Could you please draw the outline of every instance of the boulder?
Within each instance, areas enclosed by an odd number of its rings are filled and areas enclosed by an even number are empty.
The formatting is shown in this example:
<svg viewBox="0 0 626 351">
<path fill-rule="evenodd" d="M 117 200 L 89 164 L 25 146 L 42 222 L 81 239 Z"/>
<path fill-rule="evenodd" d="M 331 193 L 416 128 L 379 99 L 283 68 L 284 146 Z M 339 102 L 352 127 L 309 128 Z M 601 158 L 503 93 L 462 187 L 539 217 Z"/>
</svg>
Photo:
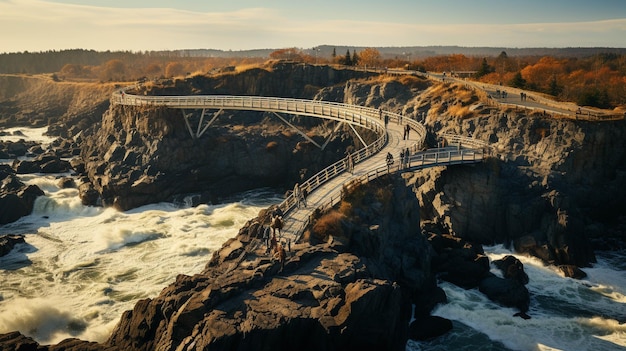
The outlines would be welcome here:
<svg viewBox="0 0 626 351">
<path fill-rule="evenodd" d="M 528 312 L 530 301 L 530 295 L 528 290 L 523 284 L 516 280 L 500 278 L 493 275 L 489 275 L 480 282 L 479 290 L 483 293 L 490 299 L 506 307 L 514 307 L 518 309 L 522 312 Z"/>
<path fill-rule="evenodd" d="M 18 174 L 25 174 L 38 173 L 42 170 L 38 162 L 30 160 L 16 160 L 13 165 L 14 170 Z"/>
<path fill-rule="evenodd" d="M 97 206 L 100 198 L 100 194 L 96 191 L 91 182 L 85 182 L 80 184 L 78 188 L 79 192 L 79 196 L 83 205 L 88 206 Z"/>
<path fill-rule="evenodd" d="M 452 321 L 438 316 L 426 316 L 415 319 L 409 326 L 409 338 L 418 341 L 423 341 L 432 339 L 443 335 L 453 329 Z"/>
<path fill-rule="evenodd" d="M 41 172 L 44 173 L 64 173 L 69 171 L 70 167 L 70 163 L 67 161 L 59 159 L 55 159 L 57 160 L 52 160 L 45 163 L 41 165 Z"/>
<path fill-rule="evenodd" d="M 558 267 L 565 277 L 567 277 L 575 279 L 583 279 L 587 277 L 587 274 L 582 270 L 578 267 L 574 265 L 559 265 Z"/>
<path fill-rule="evenodd" d="M 16 244 L 25 243 L 24 236 L 22 235 L 2 235 L 4 236 L 0 236 L 0 257 L 1 257 L 9 253 L 13 248 Z"/>
<path fill-rule="evenodd" d="M 74 178 L 70 177 L 64 177 L 60 178 L 57 184 L 58 184 L 59 188 L 65 189 L 70 188 L 76 188 L 77 186 L 75 181 Z"/>
<path fill-rule="evenodd" d="M 507 255 L 501 259 L 491 262 L 498 268 L 502 271 L 504 278 L 508 279 L 512 279 L 517 281 L 522 284 L 526 285 L 529 281 L 528 275 L 525 273 L 523 264 L 515 257 L 511 255 Z"/>
</svg>

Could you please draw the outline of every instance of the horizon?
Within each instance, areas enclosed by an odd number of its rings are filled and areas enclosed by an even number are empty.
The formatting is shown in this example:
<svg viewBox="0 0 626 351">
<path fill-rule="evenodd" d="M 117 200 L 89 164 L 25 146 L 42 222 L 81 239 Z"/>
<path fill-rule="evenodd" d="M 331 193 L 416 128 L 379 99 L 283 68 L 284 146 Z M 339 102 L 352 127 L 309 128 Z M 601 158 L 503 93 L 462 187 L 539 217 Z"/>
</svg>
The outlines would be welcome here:
<svg viewBox="0 0 626 351">
<path fill-rule="evenodd" d="M 101 51 L 153 51 L 204 50 L 238 51 L 277 49 L 294 47 L 304 49 L 321 46 L 366 47 L 391 47 L 454 46 L 472 48 L 624 48 L 626 33 L 626 7 L 620 0 L 603 0 L 592 2 L 577 0 L 556 0 L 548 2 L 537 0 L 504 3 L 500 0 L 478 0 L 472 2 L 445 0 L 434 3 L 424 0 L 389 0 L 382 7 L 380 2 L 350 0 L 339 3 L 323 0 L 309 4 L 294 3 L 286 0 L 276 0 L 267 4 L 252 0 L 235 0 L 224 3 L 211 4 L 196 0 L 182 0 L 175 3 L 164 0 L 0 0 L 0 30 L 5 33 L 0 46 L 2 52 L 39 52 L 78 49 Z"/>
</svg>

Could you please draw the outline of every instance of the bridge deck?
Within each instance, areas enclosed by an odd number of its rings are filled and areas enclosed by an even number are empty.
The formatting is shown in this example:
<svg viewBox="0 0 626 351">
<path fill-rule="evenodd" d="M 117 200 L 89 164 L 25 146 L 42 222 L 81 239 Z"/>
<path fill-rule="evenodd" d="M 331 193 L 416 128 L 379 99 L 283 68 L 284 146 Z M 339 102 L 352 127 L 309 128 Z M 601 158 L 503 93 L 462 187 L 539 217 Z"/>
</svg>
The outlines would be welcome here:
<svg viewBox="0 0 626 351">
<path fill-rule="evenodd" d="M 382 167 L 386 167 L 386 156 L 389 151 L 394 158 L 395 165 L 399 162 L 400 153 L 407 148 L 409 148 L 420 142 L 419 137 L 414 131 L 410 132 L 408 140 L 402 140 L 403 132 L 403 125 L 399 125 L 395 120 L 388 123 L 388 143 L 381 151 L 365 160 L 355 165 L 352 173 L 348 172 L 344 172 L 330 180 L 309 194 L 306 199 L 307 205 L 306 207 L 295 208 L 288 213 L 285 218 L 284 227 L 282 238 L 291 240 L 293 243 L 298 239 L 300 230 L 308 223 L 309 217 L 316 208 L 322 207 L 331 201 L 331 199 L 339 197 L 344 184 L 349 182 L 354 179 L 365 176 L 369 171 Z"/>
</svg>

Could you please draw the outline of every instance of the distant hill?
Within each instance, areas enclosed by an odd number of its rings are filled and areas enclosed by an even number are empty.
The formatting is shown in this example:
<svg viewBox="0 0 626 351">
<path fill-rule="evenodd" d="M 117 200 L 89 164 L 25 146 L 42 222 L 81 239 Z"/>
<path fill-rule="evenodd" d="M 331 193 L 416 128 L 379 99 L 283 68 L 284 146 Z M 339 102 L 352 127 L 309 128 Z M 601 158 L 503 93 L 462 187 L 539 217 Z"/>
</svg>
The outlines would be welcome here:
<svg viewBox="0 0 626 351">
<path fill-rule="evenodd" d="M 441 55 L 462 54 L 468 56 L 497 56 L 504 50 L 508 56 L 542 56 L 565 57 L 587 57 L 602 53 L 626 54 L 626 48 L 591 47 L 549 48 L 518 48 L 496 47 L 473 47 L 451 46 L 408 46 L 404 47 L 375 47 L 386 58 L 400 57 L 404 56 L 410 59 L 415 59 Z M 270 53 L 278 49 L 258 49 L 252 50 L 230 51 L 207 49 L 191 49 L 189 50 L 182 50 L 183 56 L 216 57 L 268 57 Z M 335 51 L 337 55 L 344 55 L 349 50 L 359 52 L 367 48 L 362 46 L 343 46 L 322 45 L 312 48 L 300 49 L 304 52 L 313 56 L 317 55 L 328 58 Z"/>
<path fill-rule="evenodd" d="M 141 65 L 141 61 L 150 63 L 158 62 L 163 66 L 177 58 L 186 58 L 190 60 L 201 60 L 205 58 L 269 58 L 271 53 L 279 49 L 266 48 L 268 49 L 240 50 L 194 49 L 159 51 L 99 51 L 79 49 L 63 50 L 59 51 L 0 53 L 0 74 L 32 74 L 58 72 L 64 65 L 69 64 L 88 66 L 97 66 L 111 60 L 120 60 L 129 65 Z M 504 50 L 508 57 L 523 56 L 535 56 L 540 57 L 547 56 L 568 58 L 569 57 L 581 58 L 590 57 L 601 53 L 605 54 L 626 55 L 626 48 L 589 47 L 569 48 L 522 48 L 488 47 L 434 46 L 408 46 L 404 47 L 376 47 L 384 59 L 417 60 L 435 56 L 445 56 L 453 54 L 460 54 L 470 57 L 497 57 Z M 339 56 L 344 56 L 347 51 L 358 53 L 367 48 L 360 46 L 343 46 L 322 45 L 311 48 L 296 48 L 309 56 L 330 59 L 334 51 Z"/>
</svg>

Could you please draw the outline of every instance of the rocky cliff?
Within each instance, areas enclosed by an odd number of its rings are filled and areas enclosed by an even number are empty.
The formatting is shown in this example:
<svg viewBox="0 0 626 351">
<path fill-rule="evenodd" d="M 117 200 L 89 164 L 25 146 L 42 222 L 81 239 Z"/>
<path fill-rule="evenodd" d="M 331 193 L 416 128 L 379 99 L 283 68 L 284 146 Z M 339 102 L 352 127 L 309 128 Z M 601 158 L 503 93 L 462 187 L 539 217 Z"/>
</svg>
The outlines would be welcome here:
<svg viewBox="0 0 626 351">
<path fill-rule="evenodd" d="M 346 150 L 363 147 L 356 144 L 350 130 L 346 127 L 333 135 L 331 122 L 301 117 L 288 117 L 320 145 L 325 143 L 325 138 L 332 138 L 323 151 L 319 149 L 273 115 L 256 112 L 224 112 L 200 139 L 189 135 L 181 110 L 160 108 L 111 106 L 97 127 L 89 130 L 81 137 L 82 147 L 81 157 L 84 162 L 83 201 L 88 204 L 100 203 L 125 210 L 150 203 L 173 200 L 192 193 L 197 202 L 209 202 L 233 193 L 259 187 L 280 187 L 289 188 L 344 156 Z M 197 76 L 183 80 L 164 81 L 139 87 L 132 93 L 154 95 L 222 94 L 297 97 L 309 97 L 318 90 L 314 84 L 327 84 L 367 73 L 333 69 L 329 67 L 301 65 L 287 65 L 278 63 L 264 69 L 255 69 L 238 74 L 225 74 L 214 77 Z M 371 132 L 363 131 L 363 137 L 371 142 L 375 136 Z"/>
<path fill-rule="evenodd" d="M 542 258 L 547 264 L 587 266 L 595 261 L 593 247 L 608 248 L 623 245 L 626 224 L 620 201 L 626 196 L 626 125 L 624 121 L 602 122 L 587 122 L 554 118 L 548 115 L 498 107 L 491 104 L 481 93 L 459 84 L 427 84 L 401 79 L 384 82 L 352 81 L 342 87 L 330 87 L 321 91 L 318 96 L 331 99 L 337 98 L 374 107 L 380 106 L 423 122 L 429 131 L 428 141 L 431 147 L 437 146 L 437 135 L 449 133 L 469 136 L 492 143 L 494 158 L 480 165 L 442 168 L 416 172 L 412 179 L 422 206 L 421 213 L 424 223 L 436 223 L 440 232 L 448 232 L 474 242 L 486 244 L 503 243 Z M 607 237 L 618 239 L 611 242 Z"/>
</svg>

